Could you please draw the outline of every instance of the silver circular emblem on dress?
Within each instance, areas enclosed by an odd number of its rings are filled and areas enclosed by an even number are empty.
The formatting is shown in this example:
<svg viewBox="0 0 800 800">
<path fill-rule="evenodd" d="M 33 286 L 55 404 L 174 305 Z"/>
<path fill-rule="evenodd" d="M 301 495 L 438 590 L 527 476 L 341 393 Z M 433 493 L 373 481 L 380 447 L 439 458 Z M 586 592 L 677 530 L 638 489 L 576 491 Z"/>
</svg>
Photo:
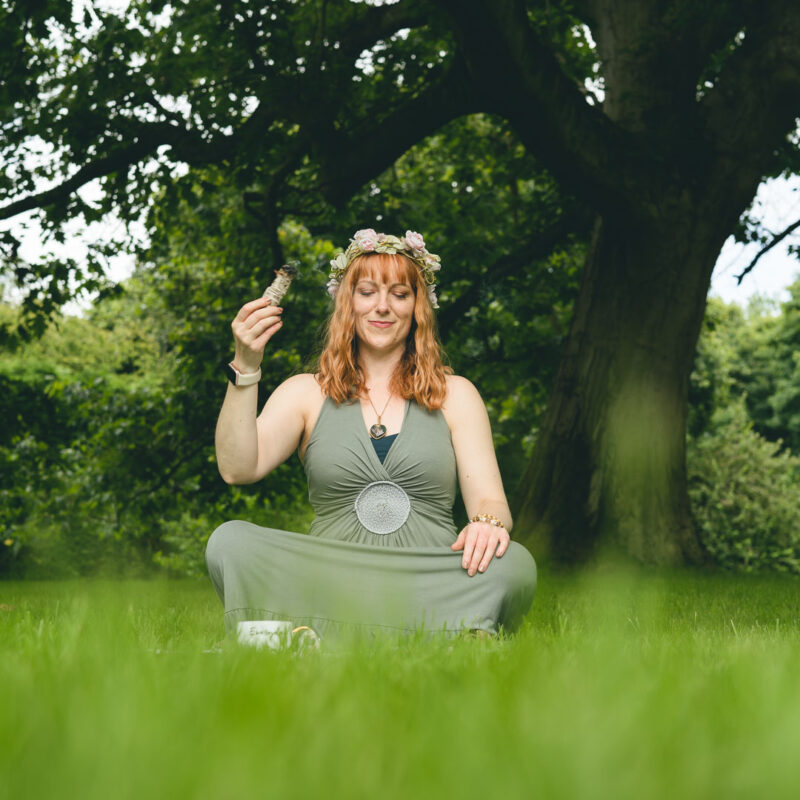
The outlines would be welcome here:
<svg viewBox="0 0 800 800">
<path fill-rule="evenodd" d="M 411 506 L 409 498 L 405 491 L 398 485 L 390 481 L 377 481 L 367 485 L 360 493 L 355 501 L 355 511 L 360 522 L 370 532 L 383 535 L 393 533 L 403 525 L 409 516 Z"/>
</svg>

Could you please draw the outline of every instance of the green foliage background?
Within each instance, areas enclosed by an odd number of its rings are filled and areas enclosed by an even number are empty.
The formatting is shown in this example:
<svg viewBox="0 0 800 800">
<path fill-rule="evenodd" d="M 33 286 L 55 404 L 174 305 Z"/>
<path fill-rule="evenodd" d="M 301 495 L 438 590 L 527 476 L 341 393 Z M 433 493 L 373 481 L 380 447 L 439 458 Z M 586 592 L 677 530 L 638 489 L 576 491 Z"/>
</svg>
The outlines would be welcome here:
<svg viewBox="0 0 800 800">
<path fill-rule="evenodd" d="M 797 385 L 795 381 L 797 358 L 800 282 L 790 288 L 791 298 L 779 307 L 755 298 L 746 311 L 734 304 L 728 305 L 710 298 L 691 382 L 688 451 L 688 479 L 694 517 L 702 541 L 710 556 L 722 566 L 749 571 L 767 569 L 800 572 L 800 417 L 796 415 Z"/>
<path fill-rule="evenodd" d="M 213 429 L 225 384 L 219 368 L 231 355 L 230 321 L 243 302 L 260 294 L 279 261 L 296 257 L 304 269 L 287 305 L 284 328 L 266 354 L 260 400 L 286 376 L 312 366 L 329 305 L 324 289 L 328 260 L 358 227 L 421 231 L 443 262 L 439 325 L 451 366 L 477 384 L 488 406 L 506 489 L 512 495 L 533 447 L 568 325 L 592 222 L 588 208 L 564 191 L 522 145 L 506 120 L 483 113 L 429 126 L 430 132 L 376 179 L 333 203 L 325 186 L 348 184 L 312 142 L 358 141 L 358 132 L 386 119 L 446 73 L 455 47 L 452 24 L 439 9 L 403 4 L 410 28 L 381 40 L 378 28 L 352 38 L 374 10 L 359 3 L 323 4 L 302 0 L 173 3 L 169 25 L 159 21 L 163 0 L 132 0 L 124 18 L 95 8 L 100 24 L 90 32 L 71 19 L 71 5 L 45 0 L 32 4 L 9 2 L 0 7 L 1 190 L 10 198 L 34 193 L 77 168 L 110 159 L 115 165 L 102 172 L 96 203 L 73 191 L 35 211 L 46 240 L 64 241 L 67 223 L 100 221 L 113 212 L 128 223 L 143 214 L 150 243 L 138 251 L 135 277 L 115 288 L 103 276 L 115 243 L 96 243 L 85 260 L 45 256 L 38 264 L 20 260 L 14 235 L 0 232 L 3 276 L 22 296 L 22 306 L 0 305 L 0 577 L 146 572 L 201 573 L 203 543 L 217 523 L 236 516 L 290 530 L 305 530 L 310 518 L 301 466 L 295 457 L 257 486 L 227 487 L 214 464 Z M 798 570 L 797 476 L 800 453 L 800 289 L 781 309 L 757 305 L 745 310 L 711 301 L 690 386 L 689 479 L 695 518 L 707 551 L 717 563 L 736 568 Z M 569 2 L 529 7 L 529 20 L 566 75 L 581 87 L 602 85 L 602 66 L 587 30 Z M 100 293 L 84 319 L 55 317 L 59 305 L 83 291 Z M 740 42 L 737 35 L 716 54 L 699 79 L 698 92 L 718 78 Z M 797 171 L 796 147 L 790 136 L 769 169 Z M 745 214 L 737 236 L 765 241 L 772 236 Z M 737 6 L 723 3 L 717 10 L 720 31 L 735 21 Z M 42 141 L 53 147 L 54 158 L 36 157 Z M 194 165 L 181 179 L 175 166 Z"/>
<path fill-rule="evenodd" d="M 240 517 L 284 529 L 304 531 L 311 519 L 302 467 L 295 456 L 257 486 L 229 487 L 220 480 L 214 460 L 213 430 L 226 383 L 220 368 L 232 355 L 231 320 L 244 302 L 260 295 L 271 276 L 270 247 L 263 227 L 222 172 L 212 169 L 190 173 L 157 198 L 148 220 L 152 243 L 139 254 L 136 274 L 123 285 L 104 293 L 83 319 L 61 318 L 40 340 L 11 339 L 0 357 L 5 426 L 0 448 L 0 513 L 5 545 L 0 548 L 0 574 L 48 576 L 106 572 L 143 573 L 155 567 L 182 575 L 203 572 L 203 543 L 220 521 Z M 289 375 L 313 367 L 329 309 L 326 287 L 329 260 L 356 229 L 369 225 L 388 231 L 420 230 L 443 259 L 440 328 L 446 352 L 455 371 L 468 376 L 481 388 L 493 419 L 497 448 L 509 491 L 531 450 L 568 321 L 582 257 L 586 216 L 527 155 L 502 122 L 477 115 L 455 123 L 411 151 L 341 210 L 320 206 L 313 226 L 290 219 L 278 231 L 281 256 L 301 261 L 301 275 L 287 300 L 284 327 L 265 355 L 260 399 Z M 24 312 L 5 306 L 0 322 L 11 332 Z"/>
<path fill-rule="evenodd" d="M 259 239 L 221 186 L 205 180 L 201 215 L 188 204 L 181 204 L 133 278 L 95 304 L 84 318 L 63 317 L 39 339 L 5 350 L 0 358 L 0 412 L 4 421 L 0 443 L 0 512 L 3 525 L 0 576 L 48 577 L 95 574 L 202 574 L 204 542 L 219 522 L 238 517 L 289 530 L 305 531 L 311 519 L 302 467 L 295 456 L 257 486 L 229 487 L 216 474 L 212 432 L 225 384 L 219 367 L 230 355 L 229 323 L 240 301 L 258 293 L 269 272 L 260 265 Z M 747 310 L 710 298 L 691 383 L 688 452 L 690 493 L 696 524 L 710 557 L 721 566 L 749 571 L 767 569 L 800 572 L 800 421 L 792 403 L 800 313 L 800 282 L 782 307 L 755 299 Z M 534 441 L 566 320 L 575 271 L 569 250 L 543 260 L 541 271 L 562 281 L 561 297 L 543 294 L 541 303 L 553 307 L 549 316 L 526 321 L 514 315 L 519 290 L 513 276 L 486 283 L 467 313 L 442 333 L 455 369 L 475 380 L 487 400 L 506 487 L 513 489 L 515 471 Z M 286 325 L 265 358 L 262 402 L 271 386 L 312 363 L 328 308 L 325 265 L 336 247 L 297 223 L 280 231 L 285 253 L 302 261 L 303 273 L 286 304 Z M 444 289 L 442 317 L 473 288 L 467 280 L 459 296 L 458 266 L 451 267 L 454 283 Z M 2 305 L 2 321 L 13 323 L 21 311 Z"/>
<path fill-rule="evenodd" d="M 225 384 L 220 368 L 231 354 L 230 321 L 242 303 L 260 294 L 271 275 L 270 246 L 260 221 L 223 174 L 213 168 L 191 172 L 158 197 L 148 218 L 151 240 L 130 280 L 103 292 L 83 318 L 59 318 L 40 339 L 8 337 L 0 356 L 0 411 L 4 423 L 0 437 L 0 575 L 45 577 L 96 574 L 202 574 L 204 542 L 219 522 L 237 517 L 288 530 L 305 531 L 311 519 L 302 467 L 295 456 L 256 486 L 229 487 L 217 476 L 212 435 Z M 286 304 L 284 328 L 266 353 L 260 400 L 288 375 L 313 367 L 330 304 L 324 288 L 330 259 L 356 228 L 370 225 L 388 231 L 420 230 L 443 259 L 439 327 L 451 366 L 474 381 L 487 401 L 506 489 L 510 493 L 532 448 L 568 323 L 587 236 L 588 215 L 534 163 L 500 120 L 480 115 L 455 122 L 411 151 L 340 210 L 320 205 L 310 225 L 291 218 L 278 231 L 281 255 L 301 261 L 302 273 Z M 711 559 L 729 568 L 800 570 L 800 391 L 797 387 L 800 334 L 800 283 L 782 308 L 756 300 L 747 310 L 710 299 L 691 384 L 688 450 L 690 491 L 696 523 Z M 25 310 L 0 306 L 0 327 L 13 332 Z"/>
</svg>

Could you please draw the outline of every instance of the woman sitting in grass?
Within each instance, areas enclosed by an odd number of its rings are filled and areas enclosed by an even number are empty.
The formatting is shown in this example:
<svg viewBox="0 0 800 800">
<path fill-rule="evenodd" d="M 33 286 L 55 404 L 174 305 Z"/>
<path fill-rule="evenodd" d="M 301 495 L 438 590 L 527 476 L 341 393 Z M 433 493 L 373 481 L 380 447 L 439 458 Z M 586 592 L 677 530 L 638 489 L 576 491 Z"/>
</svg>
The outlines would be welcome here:
<svg viewBox="0 0 800 800">
<path fill-rule="evenodd" d="M 264 477 L 297 450 L 308 478 L 309 498 L 316 515 L 308 536 L 234 520 L 221 525 L 210 537 L 206 555 L 212 581 L 224 605 L 228 631 L 241 620 L 280 619 L 311 626 L 323 636 L 346 629 L 393 630 L 512 630 L 531 606 L 536 584 L 536 564 L 526 549 L 510 540 L 511 517 L 496 459 L 487 412 L 475 387 L 443 365 L 435 328 L 435 274 L 440 268 L 439 257 L 427 251 L 421 235 L 408 231 L 403 239 L 366 229 L 356 233 L 346 252 L 334 259 L 329 291 L 336 299 L 317 373 L 292 376 L 276 388 L 258 415 L 256 386 L 266 345 L 281 328 L 281 309 L 264 298 L 244 304 L 232 324 L 236 348 L 231 377 L 215 433 L 219 471 L 228 484 L 249 484 Z M 458 533 L 451 515 L 458 481 L 470 522 Z"/>
</svg>

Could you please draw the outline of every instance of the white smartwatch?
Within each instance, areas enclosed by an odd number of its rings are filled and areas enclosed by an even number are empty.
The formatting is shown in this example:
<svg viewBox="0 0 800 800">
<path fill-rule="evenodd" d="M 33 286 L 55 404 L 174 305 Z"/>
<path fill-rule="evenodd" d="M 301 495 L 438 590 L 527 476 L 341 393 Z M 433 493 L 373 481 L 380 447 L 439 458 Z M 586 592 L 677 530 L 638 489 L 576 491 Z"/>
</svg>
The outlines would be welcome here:
<svg viewBox="0 0 800 800">
<path fill-rule="evenodd" d="M 255 373 L 241 373 L 236 368 L 232 362 L 226 365 L 225 370 L 229 381 L 236 386 L 247 386 L 255 384 L 259 382 L 262 373 L 260 367 Z"/>
</svg>

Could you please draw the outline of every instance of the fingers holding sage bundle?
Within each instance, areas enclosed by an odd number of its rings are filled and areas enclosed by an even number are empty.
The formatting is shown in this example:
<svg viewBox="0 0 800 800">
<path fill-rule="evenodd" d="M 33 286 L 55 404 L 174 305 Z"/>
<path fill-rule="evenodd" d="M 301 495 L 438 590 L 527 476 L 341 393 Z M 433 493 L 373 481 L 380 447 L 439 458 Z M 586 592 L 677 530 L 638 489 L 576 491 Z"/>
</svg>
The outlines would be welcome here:
<svg viewBox="0 0 800 800">
<path fill-rule="evenodd" d="M 235 364 L 241 371 L 252 372 L 260 367 L 265 347 L 270 338 L 282 327 L 282 308 L 274 305 L 271 299 L 262 297 L 246 304 L 241 308 L 231 325 L 235 341 Z"/>
<path fill-rule="evenodd" d="M 275 270 L 275 277 L 263 293 L 262 297 L 243 305 L 232 324 L 236 350 L 235 362 L 242 367 L 257 369 L 260 365 L 267 342 L 282 326 L 282 316 L 283 309 L 280 304 L 298 273 L 297 267 L 292 263 L 288 263 Z"/>
</svg>

